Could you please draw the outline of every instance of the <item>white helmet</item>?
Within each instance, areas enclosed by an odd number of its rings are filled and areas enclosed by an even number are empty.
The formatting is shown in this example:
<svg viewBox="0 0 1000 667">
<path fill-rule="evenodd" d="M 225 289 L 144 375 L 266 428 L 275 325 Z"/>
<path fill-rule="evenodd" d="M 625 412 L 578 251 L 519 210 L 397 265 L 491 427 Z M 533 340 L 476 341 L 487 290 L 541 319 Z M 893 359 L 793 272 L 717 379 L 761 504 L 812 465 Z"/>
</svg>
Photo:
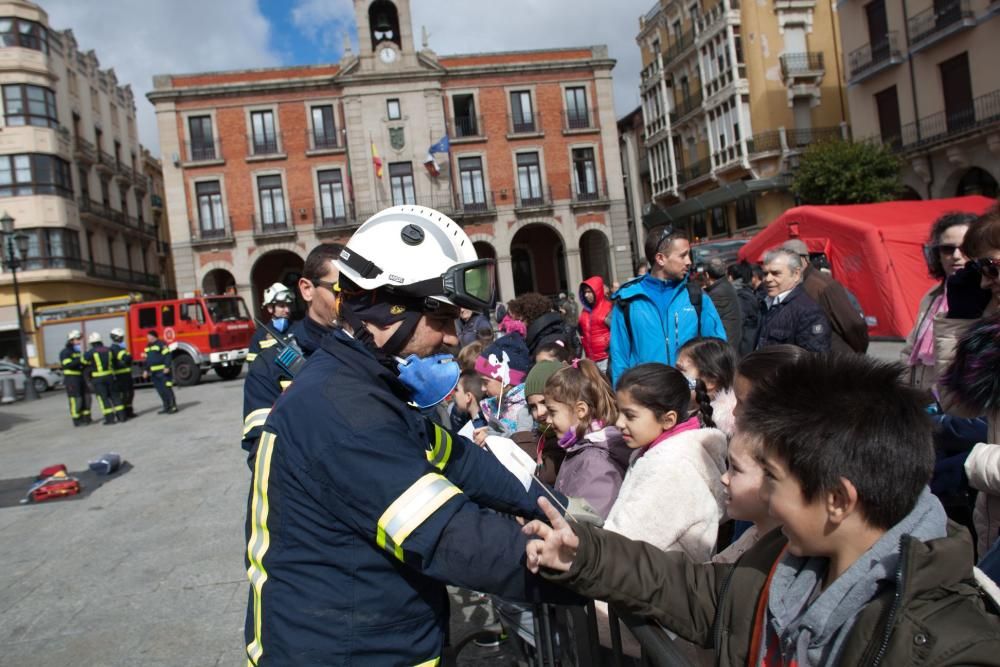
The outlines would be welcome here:
<svg viewBox="0 0 1000 667">
<path fill-rule="evenodd" d="M 88 337 L 88 343 L 92 344 L 97 343 L 102 343 L 102 336 L 100 332 L 94 331 Z"/>
<path fill-rule="evenodd" d="M 120 341 L 124 339 L 125 335 L 124 331 L 120 328 L 112 328 L 109 333 L 110 336 L 113 341 Z"/>
<path fill-rule="evenodd" d="M 266 306 L 281 302 L 284 303 L 291 303 L 294 299 L 291 290 L 285 285 L 277 281 L 265 290 L 264 295 L 263 305 Z"/>
<path fill-rule="evenodd" d="M 67 342 L 75 339 L 79 339 L 82 335 L 80 329 L 73 329 L 68 332 L 67 337 Z"/>
<path fill-rule="evenodd" d="M 366 220 L 349 240 L 336 263 L 341 274 L 366 292 L 381 289 L 413 298 L 428 298 L 478 311 L 491 307 L 493 302 L 494 268 L 493 259 L 479 260 L 470 238 L 458 224 L 440 212 L 420 206 L 404 205 L 385 209 Z"/>
</svg>

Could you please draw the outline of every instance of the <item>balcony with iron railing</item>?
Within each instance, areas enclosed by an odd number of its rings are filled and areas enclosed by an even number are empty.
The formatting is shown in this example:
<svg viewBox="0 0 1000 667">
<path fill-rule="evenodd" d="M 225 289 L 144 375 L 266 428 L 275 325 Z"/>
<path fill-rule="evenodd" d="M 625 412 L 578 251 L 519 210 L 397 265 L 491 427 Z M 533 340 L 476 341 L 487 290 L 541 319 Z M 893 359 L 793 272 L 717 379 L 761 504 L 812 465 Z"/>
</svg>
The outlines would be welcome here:
<svg viewBox="0 0 1000 667">
<path fill-rule="evenodd" d="M 455 204 L 453 216 L 459 219 L 463 218 L 482 217 L 490 217 L 496 215 L 496 201 L 495 192 L 490 191 L 475 193 L 469 193 L 459 192 L 455 194 Z"/>
<path fill-rule="evenodd" d="M 663 138 L 658 136 L 669 128 L 668 119 L 668 114 L 663 113 L 649 120 L 645 126 L 646 141 L 645 142 L 647 146 L 657 143 Z"/>
<path fill-rule="evenodd" d="M 522 136 L 537 136 L 543 134 L 542 125 L 542 114 L 536 111 L 529 115 L 522 115 L 518 116 L 508 115 L 508 137 L 511 138 Z"/>
<path fill-rule="evenodd" d="M 882 140 L 902 152 L 913 152 L 931 148 L 970 136 L 984 130 L 1000 127 L 1000 90 L 995 90 L 973 99 L 970 105 L 947 111 L 935 113 L 903 126 L 899 137 L 886 137 Z"/>
<path fill-rule="evenodd" d="M 738 62 L 735 68 L 730 65 L 727 58 L 726 67 L 714 78 L 707 81 L 704 86 L 706 98 L 718 94 L 726 88 L 739 80 L 745 79 L 746 75 L 746 65 Z"/>
<path fill-rule="evenodd" d="M 356 199 L 353 205 L 356 220 L 363 222 L 378 212 L 395 205 L 415 205 L 433 209 L 451 217 L 453 210 L 453 196 L 447 192 L 445 193 L 414 197 L 408 197 L 404 200 L 397 201 L 381 199 Z"/>
<path fill-rule="evenodd" d="M 692 49 L 695 43 L 695 33 L 693 28 L 673 36 L 673 40 L 664 53 L 663 60 L 665 66 L 681 57 Z"/>
<path fill-rule="evenodd" d="M 476 115 L 470 115 L 466 116 L 456 116 L 450 119 L 448 125 L 449 138 L 453 141 L 476 140 L 481 140 L 485 138 L 485 130 L 483 117 Z"/>
<path fill-rule="evenodd" d="M 234 241 L 232 218 L 231 217 L 225 217 L 221 220 L 213 219 L 197 221 L 197 227 L 192 230 L 191 246 L 219 245 L 230 243 Z"/>
<path fill-rule="evenodd" d="M 29 257 L 21 260 L 18 271 L 25 271 L 55 269 L 84 270 L 84 261 L 79 257 L 55 256 L 48 256 L 44 257 Z"/>
<path fill-rule="evenodd" d="M 88 262 L 86 269 L 88 275 L 96 278 L 115 281 L 135 285 L 140 285 L 148 287 L 160 287 L 160 276 L 157 274 L 151 274 L 123 267 L 92 262 Z"/>
<path fill-rule="evenodd" d="M 343 206 L 339 207 L 329 207 L 313 208 L 313 215 L 314 229 L 317 234 L 342 232 L 357 225 L 358 223 L 354 214 L 352 202 L 345 202 Z"/>
<path fill-rule="evenodd" d="M 553 205 L 551 187 L 545 186 L 538 189 L 533 188 L 526 191 L 518 189 L 515 192 L 515 212 L 531 212 L 544 209 L 551 209 Z"/>
<path fill-rule="evenodd" d="M 800 53 L 788 53 L 782 54 L 779 59 L 783 81 L 788 82 L 804 78 L 813 79 L 822 77 L 825 70 L 823 52 L 802 52 Z"/>
<path fill-rule="evenodd" d="M 194 164 L 201 163 L 215 163 L 222 162 L 221 139 L 216 139 L 211 142 L 185 142 L 186 156 L 187 161 Z"/>
<path fill-rule="evenodd" d="M 699 35 L 713 30 L 723 25 L 723 20 L 727 15 L 727 9 L 724 2 L 721 0 L 710 8 L 706 10 L 699 16 L 695 20 L 695 27 Z M 739 0 L 730 0 L 728 3 L 728 10 L 738 10 L 740 6 Z"/>
<path fill-rule="evenodd" d="M 562 116 L 563 130 L 564 134 L 587 132 L 593 131 L 597 129 L 595 109 L 578 109 L 574 111 L 563 111 Z"/>
<path fill-rule="evenodd" d="M 658 82 L 660 78 L 661 66 L 661 57 L 658 52 L 649 64 L 641 70 L 640 85 L 643 89 Z"/>
<path fill-rule="evenodd" d="M 98 160 L 97 164 L 98 168 L 106 172 L 107 174 L 112 175 L 116 173 L 117 169 L 117 162 L 113 155 L 103 150 L 98 150 Z"/>
<path fill-rule="evenodd" d="M 339 132 L 335 129 L 327 131 L 320 127 L 305 130 L 306 140 L 306 144 L 308 147 L 308 153 L 316 153 L 341 150 L 342 146 L 339 137 Z"/>
<path fill-rule="evenodd" d="M 679 167 L 677 171 L 677 181 L 680 186 L 685 186 L 691 183 L 711 174 L 712 167 L 711 164 L 711 158 L 705 157 L 686 166 Z"/>
<path fill-rule="evenodd" d="M 718 148 L 712 153 L 713 170 L 718 170 L 729 166 L 742 160 L 744 156 L 741 145 L 739 141 L 735 141 L 724 147 Z"/>
<path fill-rule="evenodd" d="M 77 160 L 91 164 L 97 162 L 98 158 L 97 150 L 94 144 L 86 140 L 81 137 L 77 136 L 74 141 L 74 156 Z"/>
<path fill-rule="evenodd" d="M 604 205 L 608 204 L 609 200 L 606 182 L 602 181 L 592 182 L 582 182 L 577 178 L 572 178 L 572 196 L 571 207 L 576 208 L 585 206 Z"/>
<path fill-rule="evenodd" d="M 695 91 L 687 96 L 680 99 L 671 113 L 671 119 L 672 123 L 678 123 L 683 121 L 694 111 L 701 109 L 703 98 L 700 88 L 700 84 L 698 84 Z"/>
<path fill-rule="evenodd" d="M 290 211 L 286 210 L 278 210 L 266 215 L 254 213 L 252 217 L 253 227 L 253 236 L 257 239 L 264 239 L 268 238 L 294 236 L 296 232 L 294 225 L 294 220 Z"/>
<path fill-rule="evenodd" d="M 284 157 L 282 132 L 274 134 L 261 136 L 252 134 L 246 135 L 248 155 L 248 160 L 261 159 L 265 160 L 272 159 L 278 159 Z"/>
<path fill-rule="evenodd" d="M 874 43 L 867 44 L 852 51 L 848 55 L 848 70 L 849 84 L 854 84 L 862 81 L 887 68 L 903 62 L 903 57 L 898 45 L 898 34 L 894 31 L 890 31 L 881 39 Z"/>
<path fill-rule="evenodd" d="M 933 3 L 932 7 L 915 14 L 908 20 L 910 51 L 915 53 L 943 39 L 976 25 L 976 19 L 969 0 L 950 0 L 945 3 Z"/>
</svg>

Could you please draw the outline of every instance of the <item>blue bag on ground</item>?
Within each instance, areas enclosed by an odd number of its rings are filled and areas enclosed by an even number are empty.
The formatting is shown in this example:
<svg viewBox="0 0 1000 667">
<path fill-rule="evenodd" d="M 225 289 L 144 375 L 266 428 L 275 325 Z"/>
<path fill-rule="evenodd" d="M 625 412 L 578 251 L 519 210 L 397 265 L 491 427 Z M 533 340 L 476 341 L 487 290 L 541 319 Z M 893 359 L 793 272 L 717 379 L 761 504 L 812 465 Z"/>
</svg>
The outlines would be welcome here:
<svg viewBox="0 0 1000 667">
<path fill-rule="evenodd" d="M 117 471 L 120 467 L 122 462 L 121 456 L 116 453 L 109 453 L 101 455 L 98 459 L 87 462 L 90 469 L 100 475 L 107 475 Z"/>
</svg>

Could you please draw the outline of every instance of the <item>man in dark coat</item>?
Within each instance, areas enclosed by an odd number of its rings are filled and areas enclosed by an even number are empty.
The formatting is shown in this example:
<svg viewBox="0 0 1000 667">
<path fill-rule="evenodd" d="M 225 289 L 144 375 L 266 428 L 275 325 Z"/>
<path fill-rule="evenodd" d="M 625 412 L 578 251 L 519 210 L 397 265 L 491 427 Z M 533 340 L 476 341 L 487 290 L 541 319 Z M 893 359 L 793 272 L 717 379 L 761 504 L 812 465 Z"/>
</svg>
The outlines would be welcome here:
<svg viewBox="0 0 1000 667">
<path fill-rule="evenodd" d="M 831 276 L 813 267 L 809 260 L 809 252 L 805 243 L 799 239 L 791 239 L 781 246 L 796 253 L 804 260 L 804 266 L 802 284 L 805 291 L 823 310 L 830 324 L 832 332 L 832 351 L 837 352 L 855 352 L 863 355 L 867 350 L 869 341 L 867 325 L 863 316 L 852 303 L 845 287 Z"/>
<path fill-rule="evenodd" d="M 742 336 L 742 322 L 743 318 L 736 290 L 727 278 L 725 261 L 718 257 L 713 257 L 705 265 L 704 273 L 706 280 L 705 290 L 710 296 L 722 321 L 728 341 L 736 348 Z"/>
<path fill-rule="evenodd" d="M 761 329 L 758 338 L 757 348 L 780 344 L 793 344 L 813 352 L 825 353 L 831 350 L 831 335 L 830 324 L 822 310 L 805 292 L 802 283 L 803 261 L 795 252 L 784 248 L 774 248 L 764 255 L 764 285 L 767 291 L 767 296 L 763 305 Z"/>
<path fill-rule="evenodd" d="M 481 313 L 475 312 L 469 309 L 461 308 L 458 323 L 458 337 L 460 347 L 463 347 L 477 340 L 479 329 L 491 329 L 492 326 L 488 317 Z"/>
</svg>

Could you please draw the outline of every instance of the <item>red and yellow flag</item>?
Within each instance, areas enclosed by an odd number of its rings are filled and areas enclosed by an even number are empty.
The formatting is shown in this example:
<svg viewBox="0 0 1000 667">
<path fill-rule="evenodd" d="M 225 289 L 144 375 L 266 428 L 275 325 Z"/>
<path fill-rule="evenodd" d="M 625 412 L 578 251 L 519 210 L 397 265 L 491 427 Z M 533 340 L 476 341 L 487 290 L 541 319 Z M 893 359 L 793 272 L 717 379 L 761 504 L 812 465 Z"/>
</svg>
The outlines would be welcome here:
<svg viewBox="0 0 1000 667">
<path fill-rule="evenodd" d="M 381 179 L 383 175 L 383 164 L 382 160 L 378 155 L 375 144 L 372 140 L 371 145 L 372 160 L 375 172 L 377 178 Z"/>
</svg>

